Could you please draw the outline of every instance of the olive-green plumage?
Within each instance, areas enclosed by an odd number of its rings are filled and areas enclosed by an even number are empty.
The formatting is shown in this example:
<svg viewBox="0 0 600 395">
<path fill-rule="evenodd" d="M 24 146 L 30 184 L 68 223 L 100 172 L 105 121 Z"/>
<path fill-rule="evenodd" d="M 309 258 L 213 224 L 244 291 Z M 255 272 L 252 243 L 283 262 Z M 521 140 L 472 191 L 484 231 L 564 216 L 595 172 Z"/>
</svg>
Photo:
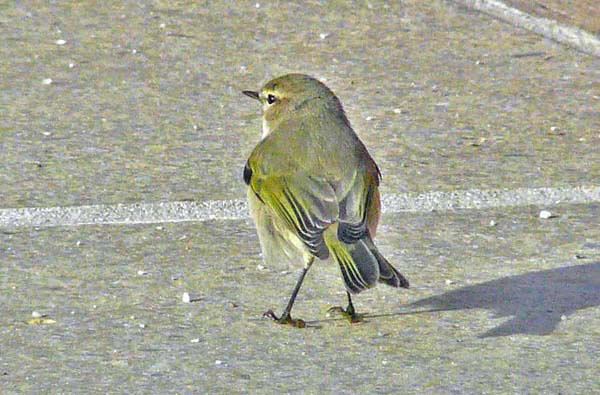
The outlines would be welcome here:
<svg viewBox="0 0 600 395">
<path fill-rule="evenodd" d="M 274 79 L 264 85 L 260 92 L 244 91 L 245 94 L 260 101 L 263 106 L 263 137 L 251 154 L 244 170 L 244 181 L 249 185 L 248 196 L 250 210 L 256 224 L 265 260 L 269 261 L 282 255 L 292 260 L 303 260 L 305 269 L 297 287 L 315 258 L 323 260 L 331 257 L 339 264 L 347 290 L 354 294 L 373 286 L 379 281 L 395 287 L 408 287 L 408 281 L 385 260 L 373 243 L 380 214 L 380 201 L 378 188 L 380 180 L 379 169 L 351 127 L 338 99 L 328 87 L 310 76 L 299 74 L 289 74 Z M 288 322 L 293 297 L 286 310 L 287 321 L 283 317 L 278 320 Z"/>
</svg>

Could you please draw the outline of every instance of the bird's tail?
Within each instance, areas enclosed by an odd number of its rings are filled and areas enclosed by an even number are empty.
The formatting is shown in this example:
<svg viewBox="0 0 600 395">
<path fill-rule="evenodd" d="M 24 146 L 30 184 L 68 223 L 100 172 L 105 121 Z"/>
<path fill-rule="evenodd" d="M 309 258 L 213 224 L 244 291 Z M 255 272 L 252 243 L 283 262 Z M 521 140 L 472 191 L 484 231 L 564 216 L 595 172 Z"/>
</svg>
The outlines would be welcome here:
<svg viewBox="0 0 600 395">
<path fill-rule="evenodd" d="M 409 284 L 405 277 L 394 268 L 380 253 L 368 233 L 361 239 L 351 244 L 346 243 L 338 239 L 337 234 L 337 223 L 327 229 L 324 233 L 324 239 L 326 244 L 334 259 L 339 265 L 346 287 L 348 291 L 355 294 L 374 286 L 378 281 L 394 287 L 399 287 L 408 288 Z"/>
</svg>

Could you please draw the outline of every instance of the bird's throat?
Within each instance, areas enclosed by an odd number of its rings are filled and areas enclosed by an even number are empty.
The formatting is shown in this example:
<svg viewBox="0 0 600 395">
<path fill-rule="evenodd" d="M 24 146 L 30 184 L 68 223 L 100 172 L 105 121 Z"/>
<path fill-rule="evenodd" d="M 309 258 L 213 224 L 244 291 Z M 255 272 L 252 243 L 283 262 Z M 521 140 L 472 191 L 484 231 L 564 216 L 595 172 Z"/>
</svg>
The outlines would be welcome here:
<svg viewBox="0 0 600 395">
<path fill-rule="evenodd" d="M 271 129 L 268 124 L 267 120 L 263 117 L 262 124 L 262 137 L 263 139 L 268 136 L 271 132 Z"/>
</svg>

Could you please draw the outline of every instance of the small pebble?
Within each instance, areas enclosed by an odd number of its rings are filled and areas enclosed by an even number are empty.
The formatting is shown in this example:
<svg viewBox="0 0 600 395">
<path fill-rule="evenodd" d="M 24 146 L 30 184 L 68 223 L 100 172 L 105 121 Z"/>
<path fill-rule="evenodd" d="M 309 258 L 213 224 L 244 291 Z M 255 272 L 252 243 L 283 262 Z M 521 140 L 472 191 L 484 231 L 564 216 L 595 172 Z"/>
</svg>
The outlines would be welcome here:
<svg viewBox="0 0 600 395">
<path fill-rule="evenodd" d="M 48 85 L 52 84 L 53 80 L 51 78 L 47 78 L 43 80 L 42 83 L 42 84 L 47 85 Z"/>
<path fill-rule="evenodd" d="M 550 212 L 546 210 L 541 210 L 539 214 L 539 218 L 544 219 L 548 219 L 553 217 L 553 214 Z"/>
<path fill-rule="evenodd" d="M 32 317 L 35 318 L 40 318 L 44 316 L 40 313 L 36 311 L 33 311 L 31 314 Z"/>
<path fill-rule="evenodd" d="M 55 43 L 58 45 L 62 45 L 66 44 L 66 40 L 62 39 L 57 39 Z"/>
<path fill-rule="evenodd" d="M 189 303 L 191 302 L 191 298 L 188 292 L 184 292 L 182 296 L 182 299 L 183 303 Z"/>
</svg>

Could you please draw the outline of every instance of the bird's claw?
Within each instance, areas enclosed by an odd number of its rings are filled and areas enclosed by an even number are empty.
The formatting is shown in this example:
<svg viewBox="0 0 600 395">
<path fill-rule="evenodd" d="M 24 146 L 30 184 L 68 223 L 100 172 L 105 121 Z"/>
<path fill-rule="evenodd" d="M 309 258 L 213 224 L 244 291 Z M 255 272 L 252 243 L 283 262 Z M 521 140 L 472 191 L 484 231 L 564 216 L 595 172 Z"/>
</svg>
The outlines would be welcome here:
<svg viewBox="0 0 600 395">
<path fill-rule="evenodd" d="M 298 328 L 305 328 L 306 324 L 304 320 L 300 319 L 292 319 L 289 314 L 284 314 L 280 317 L 277 317 L 273 310 L 269 310 L 263 313 L 263 317 L 267 317 L 270 318 L 276 322 L 283 325 L 289 325 Z"/>
<path fill-rule="evenodd" d="M 342 315 L 350 324 L 362 322 L 363 320 L 363 315 L 361 314 L 356 313 L 353 308 L 347 307 L 349 308 L 345 309 L 340 306 L 335 306 L 328 309 L 328 313 L 337 313 Z"/>
</svg>

